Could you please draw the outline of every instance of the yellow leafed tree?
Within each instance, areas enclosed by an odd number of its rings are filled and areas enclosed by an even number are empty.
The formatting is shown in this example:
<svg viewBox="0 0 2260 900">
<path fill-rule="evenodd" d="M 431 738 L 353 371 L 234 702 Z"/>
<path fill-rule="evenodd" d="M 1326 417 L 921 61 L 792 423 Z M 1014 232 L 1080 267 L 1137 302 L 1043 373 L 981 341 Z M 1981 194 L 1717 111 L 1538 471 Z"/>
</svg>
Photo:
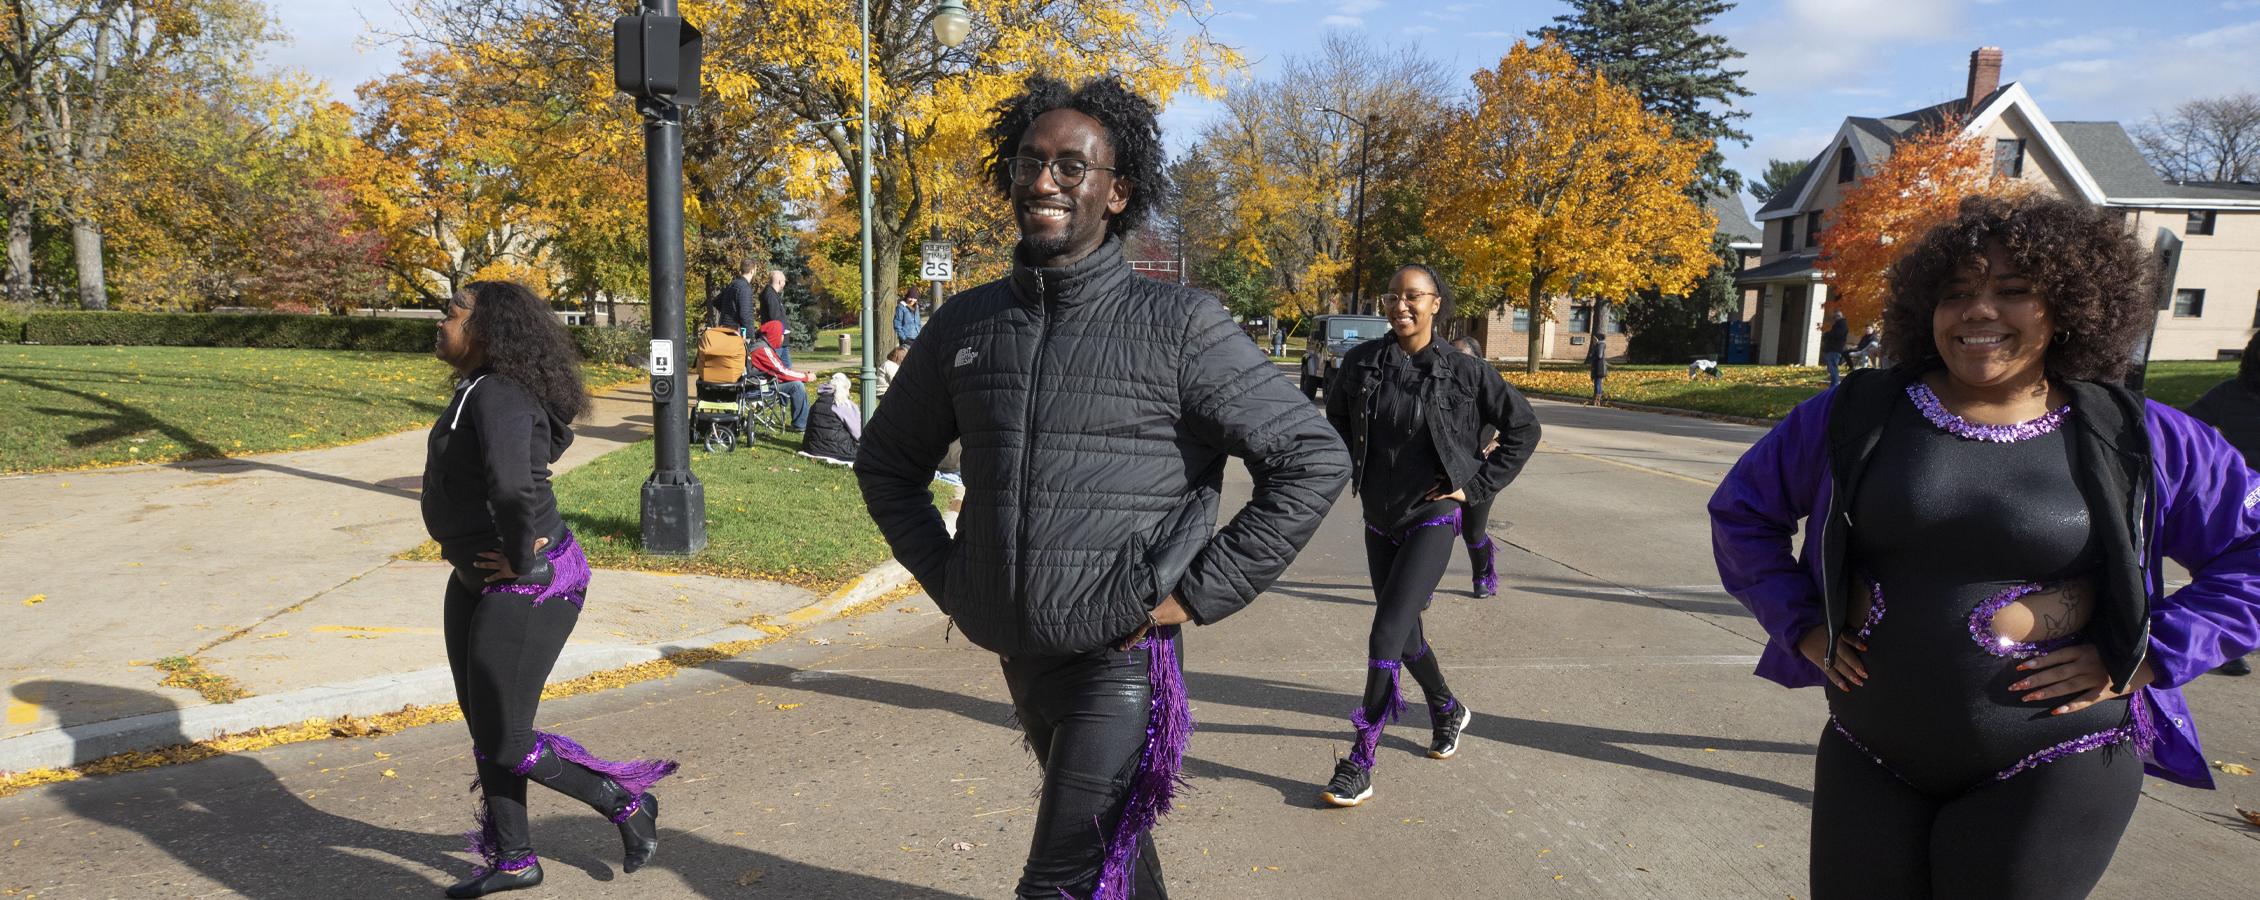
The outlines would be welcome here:
<svg viewBox="0 0 2260 900">
<path fill-rule="evenodd" d="M 1649 287 L 1668 295 L 1682 293 L 1712 265 L 1708 242 L 1716 224 L 1711 214 L 1689 199 L 1687 188 L 1710 142 L 1675 138 L 1670 120 L 1643 110 L 1634 94 L 1576 66 L 1556 45 L 1518 42 L 1496 68 L 1474 74 L 1474 103 L 1452 117 L 1429 172 L 1428 226 L 1464 264 L 1463 277 L 1477 306 L 1486 295 L 1522 304 L 1530 310 L 1528 370 L 1535 373 L 1543 356 L 1541 334 L 1551 298 L 1563 294 L 1612 300 Z"/>
</svg>

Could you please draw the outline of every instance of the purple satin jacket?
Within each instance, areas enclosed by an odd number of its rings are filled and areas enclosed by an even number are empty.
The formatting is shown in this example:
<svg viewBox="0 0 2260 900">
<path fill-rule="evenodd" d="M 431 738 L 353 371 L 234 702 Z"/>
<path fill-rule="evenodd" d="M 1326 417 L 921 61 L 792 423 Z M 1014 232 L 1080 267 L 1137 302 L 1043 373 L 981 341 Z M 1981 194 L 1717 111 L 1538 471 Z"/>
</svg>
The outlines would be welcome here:
<svg viewBox="0 0 2260 900">
<path fill-rule="evenodd" d="M 2145 754 L 2148 773 L 2193 787 L 2214 787 L 2194 723 L 2179 687 L 2229 659 L 2260 648 L 2260 478 L 2215 430 L 2174 409 L 2145 400 L 2155 489 L 2144 532 L 2152 537 L 2141 551 L 2150 609 L 2149 663 L 2157 679 L 2145 689 L 2157 738 Z M 1816 510 L 1828 510 L 1832 491 L 1827 425 L 1835 395 L 1833 389 L 1799 405 L 1740 459 L 1709 502 L 1715 559 L 1724 588 L 1750 609 L 1769 637 L 1755 674 L 1791 688 L 1826 684 L 1824 674 L 1796 650 L 1798 638 L 1823 621 L 1820 528 L 1807 530 L 1800 553 L 1791 554 L 1797 526 Z M 2168 556 L 2192 572 L 2192 582 L 2168 594 L 2164 589 L 2161 559 Z"/>
</svg>

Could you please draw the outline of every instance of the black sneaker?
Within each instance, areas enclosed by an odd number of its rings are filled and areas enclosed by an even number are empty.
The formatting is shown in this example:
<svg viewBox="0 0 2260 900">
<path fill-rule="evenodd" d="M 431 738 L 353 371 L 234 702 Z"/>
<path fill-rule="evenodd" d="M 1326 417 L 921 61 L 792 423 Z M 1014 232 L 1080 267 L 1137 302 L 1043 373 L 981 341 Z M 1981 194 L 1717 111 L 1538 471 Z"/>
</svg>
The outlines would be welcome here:
<svg viewBox="0 0 2260 900">
<path fill-rule="evenodd" d="M 1331 780 L 1321 794 L 1322 800 L 1336 807 L 1353 807 L 1360 804 L 1373 795 L 1370 770 L 1347 759 L 1338 762 Z"/>
<path fill-rule="evenodd" d="M 2244 657 L 2238 657 L 2229 660 L 2214 670 L 2218 674 L 2230 676 L 2247 676 L 2252 673 L 2253 669 Z"/>
<path fill-rule="evenodd" d="M 1432 708 L 1433 737 L 1428 756 L 1434 759 L 1447 759 L 1455 754 L 1463 731 L 1472 720 L 1472 713 L 1464 703 L 1454 699 L 1451 712 L 1438 716 Z"/>
</svg>

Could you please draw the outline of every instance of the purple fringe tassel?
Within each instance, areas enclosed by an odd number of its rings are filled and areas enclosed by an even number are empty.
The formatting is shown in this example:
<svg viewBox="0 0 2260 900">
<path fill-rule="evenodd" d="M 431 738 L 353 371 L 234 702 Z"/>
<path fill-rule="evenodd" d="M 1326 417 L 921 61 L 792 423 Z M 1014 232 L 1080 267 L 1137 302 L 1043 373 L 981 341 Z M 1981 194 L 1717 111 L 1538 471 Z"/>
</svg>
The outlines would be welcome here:
<svg viewBox="0 0 2260 900">
<path fill-rule="evenodd" d="M 1487 532 L 1480 543 L 1470 546 L 1471 558 L 1477 553 L 1481 553 L 1481 561 L 1475 565 L 1475 585 L 1479 594 L 1489 596 L 1496 596 L 1498 592 L 1498 579 L 1496 569 L 1496 548 Z"/>
<path fill-rule="evenodd" d="M 532 596 L 531 605 L 538 607 L 550 599 L 563 597 L 578 609 L 584 607 L 587 588 L 591 580 L 591 571 L 584 553 L 570 529 L 566 529 L 562 538 L 556 545 L 546 548 L 542 553 L 552 563 L 553 577 L 548 585 L 491 584 L 482 588 L 482 594 L 510 593 Z"/>
<path fill-rule="evenodd" d="M 1356 735 L 1352 750 L 1348 758 L 1355 764 L 1369 769 L 1374 766 L 1377 746 L 1385 725 L 1399 718 L 1405 705 L 1398 679 L 1402 664 L 1399 660 L 1369 660 L 1369 667 L 1388 671 L 1389 697 L 1377 717 L 1361 707 L 1353 711 L 1350 718 Z"/>
<path fill-rule="evenodd" d="M 487 803 L 481 782 L 475 776 L 470 783 L 470 790 L 477 798 L 474 815 L 475 827 L 464 833 L 467 851 L 481 861 L 475 866 L 471 875 L 472 879 L 480 878 L 492 871 L 520 872 L 538 863 L 538 856 L 530 851 L 519 857 L 504 860 L 495 835 L 491 810 Z"/>
<path fill-rule="evenodd" d="M 596 756 L 571 739 L 558 734 L 537 731 L 537 748 L 545 747 L 561 758 L 578 764 L 611 778 L 633 798 L 638 800 L 654 784 L 676 771 L 680 765 L 674 760 L 643 760 L 609 761 Z M 631 812 L 637 803 L 630 803 Z"/>
<path fill-rule="evenodd" d="M 1140 852 L 1140 839 L 1171 809 L 1175 795 L 1184 785 L 1182 764 L 1194 726 L 1174 648 L 1175 626 L 1152 631 L 1140 644 L 1147 650 L 1151 706 L 1146 742 L 1121 815 L 1108 838 L 1105 859 L 1091 900 L 1122 900 L 1130 895 L 1134 879 L 1132 872 Z"/>
</svg>

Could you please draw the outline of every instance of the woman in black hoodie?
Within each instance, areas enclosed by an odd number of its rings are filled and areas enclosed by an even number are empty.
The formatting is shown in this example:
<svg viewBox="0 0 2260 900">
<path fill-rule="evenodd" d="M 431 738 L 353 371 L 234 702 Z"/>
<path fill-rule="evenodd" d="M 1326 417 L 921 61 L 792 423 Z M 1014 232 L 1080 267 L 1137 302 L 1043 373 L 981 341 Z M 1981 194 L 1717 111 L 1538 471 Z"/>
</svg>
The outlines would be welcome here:
<svg viewBox="0 0 2260 900">
<path fill-rule="evenodd" d="M 1350 349 L 1327 387 L 1327 416 L 1348 443 L 1367 531 L 1365 544 L 1377 606 L 1370 636 L 1362 702 L 1350 715 L 1355 734 L 1350 755 L 1339 762 L 1321 798 L 1334 806 L 1356 806 L 1372 796 L 1371 772 L 1381 731 L 1403 706 L 1398 687 L 1399 670 L 1409 670 L 1426 694 L 1433 732 L 1429 756 L 1440 760 L 1452 756 L 1472 714 L 1447 688 L 1439 661 L 1425 638 L 1421 618 L 1464 527 L 1466 507 L 1484 506 L 1516 476 L 1538 444 L 1540 427 L 1528 403 L 1484 361 L 1452 349 L 1436 338 L 1435 324 L 1451 317 L 1451 289 L 1425 265 L 1400 267 L 1380 303 L 1392 333 Z M 1484 427 L 1497 430 L 1497 446 L 1484 454 Z"/>
<path fill-rule="evenodd" d="M 640 869 L 656 849 L 657 801 L 644 790 L 676 768 L 672 761 L 606 762 L 564 736 L 533 730 L 541 691 L 583 605 L 590 574 L 586 558 L 560 517 L 549 482 L 549 467 L 573 441 L 569 423 L 590 410 L 571 339 L 543 300 L 516 282 L 472 282 L 451 300 L 438 331 L 435 354 L 455 369 L 458 384 L 452 400 L 430 433 L 421 502 L 427 530 L 454 569 L 445 591 L 444 634 L 458 699 L 473 740 L 482 808 L 470 847 L 486 863 L 446 893 L 455 898 L 535 886 L 543 877 L 531 845 L 525 802 L 528 779 L 585 802 L 618 825 L 625 851 L 624 871 Z"/>
</svg>

